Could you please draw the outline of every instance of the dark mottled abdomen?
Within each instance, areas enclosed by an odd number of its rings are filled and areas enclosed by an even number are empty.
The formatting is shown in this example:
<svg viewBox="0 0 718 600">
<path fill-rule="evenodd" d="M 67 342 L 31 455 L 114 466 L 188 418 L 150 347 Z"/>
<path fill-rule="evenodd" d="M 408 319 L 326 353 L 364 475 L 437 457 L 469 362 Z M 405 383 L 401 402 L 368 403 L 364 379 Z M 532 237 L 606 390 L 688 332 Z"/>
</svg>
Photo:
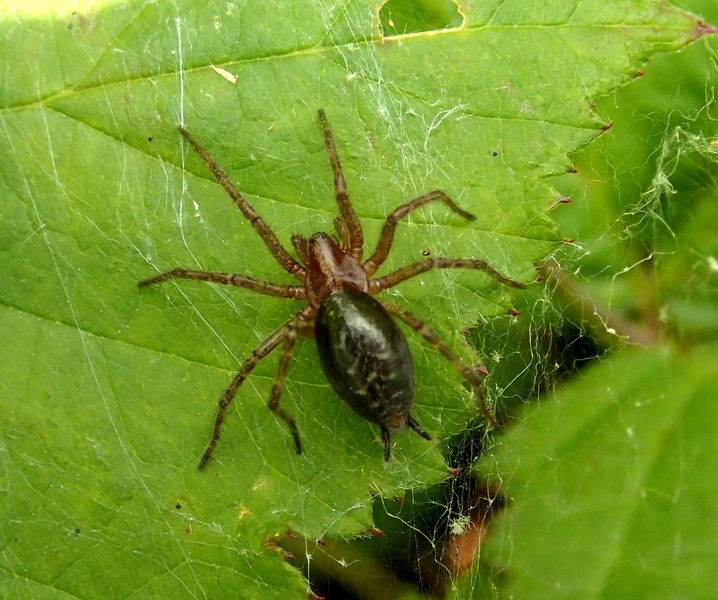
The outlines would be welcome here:
<svg viewBox="0 0 718 600">
<path fill-rule="evenodd" d="M 406 339 L 395 321 L 379 302 L 367 294 L 356 290 L 346 290 L 332 293 L 319 308 L 315 321 L 316 341 L 321 364 L 326 377 L 339 397 L 361 416 L 391 431 L 403 427 L 407 422 L 414 395 L 414 376 L 413 363 Z"/>
</svg>

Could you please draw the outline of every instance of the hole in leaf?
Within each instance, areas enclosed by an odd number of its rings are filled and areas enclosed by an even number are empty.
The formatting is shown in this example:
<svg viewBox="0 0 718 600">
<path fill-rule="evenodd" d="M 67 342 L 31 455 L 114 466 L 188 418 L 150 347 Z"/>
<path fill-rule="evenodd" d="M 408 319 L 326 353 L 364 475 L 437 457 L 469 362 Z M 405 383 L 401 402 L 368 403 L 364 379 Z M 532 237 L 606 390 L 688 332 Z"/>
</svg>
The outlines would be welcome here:
<svg viewBox="0 0 718 600">
<path fill-rule="evenodd" d="M 451 0 L 387 0 L 380 9 L 379 14 L 381 32 L 384 37 L 462 27 L 463 17 L 460 13 L 457 4 Z"/>
</svg>

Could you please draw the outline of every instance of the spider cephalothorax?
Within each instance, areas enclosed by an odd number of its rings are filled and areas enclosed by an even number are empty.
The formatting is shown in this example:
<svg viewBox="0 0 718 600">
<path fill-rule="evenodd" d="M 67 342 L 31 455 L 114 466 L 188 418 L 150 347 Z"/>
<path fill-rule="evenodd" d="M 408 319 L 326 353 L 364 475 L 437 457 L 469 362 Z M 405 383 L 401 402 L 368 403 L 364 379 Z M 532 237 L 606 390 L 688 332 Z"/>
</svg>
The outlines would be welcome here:
<svg viewBox="0 0 718 600">
<path fill-rule="evenodd" d="M 258 362 L 283 343 L 284 347 L 268 405 L 289 427 L 298 454 L 302 447 L 295 421 L 278 405 L 297 334 L 315 338 L 323 371 L 335 392 L 357 413 L 381 428 L 385 461 L 391 457 L 391 432 L 408 426 L 424 438 L 432 439 L 410 414 L 414 395 L 414 369 L 406 339 L 392 316 L 398 318 L 421 335 L 446 358 L 474 389 L 486 419 L 494 428 L 499 426 L 483 400 L 479 378 L 422 321 L 403 308 L 372 298 L 381 291 L 434 268 L 465 268 L 482 270 L 501 283 L 521 289 L 521 284 L 504 277 L 482 260 L 472 259 L 429 258 L 410 264 L 382 277 L 372 277 L 389 255 L 398 222 L 412 211 L 431 202 L 441 201 L 452 211 L 469 220 L 476 220 L 473 215 L 461 209 L 442 191 L 432 191 L 396 208 L 386 219 L 374 253 L 363 262 L 363 229 L 348 198 L 345 181 L 331 131 L 323 110 L 319 110 L 319 117 L 334 177 L 334 186 L 340 214 L 335 221 L 337 239 L 325 233 L 315 233 L 309 239 L 296 235 L 291 238 L 298 260 L 292 257 L 284 248 L 273 231 L 233 185 L 226 174 L 184 128 L 179 131 L 207 164 L 215 177 L 258 233 L 278 263 L 303 285 L 277 284 L 236 274 L 199 271 L 179 268 L 139 282 L 140 288 L 177 277 L 238 286 L 266 295 L 309 301 L 307 305 L 275 331 L 252 352 L 220 400 L 211 439 L 199 465 L 202 469 L 212 455 L 219 438 L 226 410 L 239 388 Z"/>
</svg>

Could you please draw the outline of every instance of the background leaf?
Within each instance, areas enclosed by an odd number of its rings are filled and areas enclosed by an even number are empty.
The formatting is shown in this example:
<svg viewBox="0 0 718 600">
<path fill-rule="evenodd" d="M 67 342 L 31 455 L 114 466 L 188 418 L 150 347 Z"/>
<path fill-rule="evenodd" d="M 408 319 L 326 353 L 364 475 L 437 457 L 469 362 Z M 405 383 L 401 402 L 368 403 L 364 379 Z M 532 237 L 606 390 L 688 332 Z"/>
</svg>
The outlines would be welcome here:
<svg viewBox="0 0 718 600">
<path fill-rule="evenodd" d="M 502 439 L 503 450 L 486 460 L 486 472 L 500 470 L 502 487 L 515 503 L 491 530 L 492 541 L 482 553 L 482 566 L 460 586 L 468 598 L 490 579 L 496 595 L 516 598 L 607 597 L 653 598 L 716 597 L 707 569 L 715 562 L 718 544 L 712 533 L 713 478 L 715 445 L 701 428 L 716 428 L 711 408 L 715 385 L 716 247 L 714 221 L 718 185 L 715 177 L 717 120 L 715 97 L 717 40 L 712 36 L 678 54 L 657 56 L 640 80 L 598 101 L 598 111 L 614 124 L 611 132 L 574 156 L 575 172 L 552 180 L 561 192 L 573 199 L 572 210 L 555 212 L 563 233 L 576 241 L 557 256 L 556 281 L 542 297 L 527 298 L 518 305 L 534 303 L 535 322 L 524 331 L 503 329 L 503 336 L 523 342 L 501 373 L 491 370 L 498 388 L 510 380 L 510 392 L 520 398 L 537 397 L 541 404 L 516 414 L 520 428 Z M 715 24 L 718 8 L 714 2 L 695 0 L 684 4 Z M 610 356 L 583 376 L 580 365 L 628 344 L 632 352 Z M 562 388 L 567 373 L 577 370 L 579 380 Z M 483 342 L 487 344 L 502 333 L 498 327 Z M 641 417 L 633 432 L 629 421 Z M 557 397 L 544 393 L 558 387 Z"/>
<path fill-rule="evenodd" d="M 306 582 L 265 548 L 264 540 L 290 528 L 308 537 L 358 534 L 371 527 L 370 494 L 393 495 L 442 480 L 448 474 L 438 447 L 409 434 L 397 435 L 394 461 L 384 469 L 376 430 L 339 403 L 319 373 L 312 345 L 300 343 L 282 402 L 297 419 L 307 452 L 295 457 L 288 434 L 265 407 L 277 359 L 263 361 L 239 394 L 213 463 L 203 474 L 194 467 L 206 443 L 217 400 L 245 355 L 300 307 L 292 303 L 188 282 L 138 292 L 137 281 L 175 266 L 234 271 L 277 281 L 288 281 L 196 156 L 186 150 L 175 128 L 182 122 L 210 152 L 283 239 L 329 227 L 335 212 L 330 173 L 316 119 L 316 108 L 325 108 L 334 129 L 352 197 L 372 246 L 386 213 L 406 199 L 439 187 L 481 218 L 471 225 L 435 206 L 405 222 L 386 270 L 419 258 L 427 248 L 433 255 L 481 257 L 509 276 L 528 283 L 535 277 L 533 264 L 554 249 L 559 234 L 546 214 L 559 197 L 544 178 L 569 168 L 566 154 L 596 137 L 604 127 L 589 105 L 589 97 L 628 81 L 651 52 L 678 48 L 705 31 L 694 18 L 656 2 L 545 2 L 528 10 L 522 2 L 494 2 L 463 8 L 463 27 L 427 35 L 380 39 L 376 4 L 303 2 L 286 11 L 270 3 L 134 2 L 108 6 L 49 4 L 40 12 L 2 8 L 0 45 L 7 64 L 0 92 L 0 188 L 2 196 L 0 347 L 3 415 L 3 596 L 12 597 L 71 594 L 77 597 L 184 596 L 304 597 Z M 461 348 L 460 327 L 507 312 L 509 295 L 480 274 L 433 273 L 386 294 L 428 320 L 454 348 Z M 412 338 L 420 388 L 415 414 L 440 440 L 459 431 L 477 406 L 444 360 Z M 238 82 L 227 81 L 213 66 L 233 74 Z"/>
<path fill-rule="evenodd" d="M 712 523 L 718 508 L 718 489 L 715 478 L 718 450 L 714 433 L 718 424 L 718 414 L 714 400 L 718 394 L 718 357 L 715 346 L 708 346 L 682 356 L 665 348 L 617 354 L 560 391 L 555 400 L 528 417 L 500 447 L 486 468 L 489 473 L 499 472 L 515 505 L 495 525 L 496 535 L 485 550 L 492 561 L 511 561 L 505 593 L 521 598 L 635 598 L 716 597 L 711 575 L 718 556 L 718 543 Z"/>
</svg>

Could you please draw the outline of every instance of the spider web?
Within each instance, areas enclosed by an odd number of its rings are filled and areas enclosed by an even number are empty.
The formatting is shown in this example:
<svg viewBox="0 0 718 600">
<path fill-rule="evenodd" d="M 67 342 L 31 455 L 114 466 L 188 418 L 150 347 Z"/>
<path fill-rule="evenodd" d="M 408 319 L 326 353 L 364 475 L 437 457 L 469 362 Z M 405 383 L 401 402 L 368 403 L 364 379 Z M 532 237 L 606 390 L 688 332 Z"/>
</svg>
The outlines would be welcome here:
<svg viewBox="0 0 718 600">
<path fill-rule="evenodd" d="M 595 367 L 587 374 L 560 391 L 558 405 L 535 427 L 528 426 L 519 439 L 505 444 L 504 454 L 486 462 L 490 471 L 501 471 L 505 487 L 512 494 L 517 512 L 502 519 L 486 552 L 494 567 L 512 580 L 503 592 L 510 597 L 660 597 L 678 592 L 694 597 L 712 592 L 693 590 L 682 579 L 680 562 L 688 559 L 698 571 L 702 562 L 674 544 L 671 564 L 664 563 L 661 546 L 696 538 L 678 514 L 703 502 L 688 497 L 701 477 L 688 452 L 695 422 L 683 429 L 675 414 L 667 428 L 630 413 L 631 407 L 659 406 L 663 417 L 680 408 L 693 391 L 693 383 L 677 374 L 685 367 L 660 342 L 681 340 L 696 353 L 715 336 L 715 321 L 708 315 L 715 309 L 716 293 L 714 271 L 715 237 L 706 223 L 715 213 L 716 108 L 715 103 L 716 45 L 695 46 L 681 56 L 659 56 L 651 63 L 644 78 L 600 101 L 599 110 L 613 126 L 612 132 L 575 156 L 577 173 L 554 179 L 558 189 L 573 201 L 574 211 L 557 212 L 556 217 L 571 243 L 547 266 L 553 280 L 553 297 L 539 300 L 534 316 L 544 315 L 549 332 L 561 332 L 561 325 L 579 326 L 592 345 L 582 348 L 581 339 L 573 336 L 573 351 L 536 355 L 536 364 L 556 364 L 558 379 L 548 378 L 541 383 L 564 383 L 566 369 L 605 351 L 627 346 L 633 349 Z M 671 497 L 672 507 L 662 514 L 653 502 L 624 502 L 632 493 L 622 475 L 625 468 L 641 479 L 636 495 L 656 493 Z M 667 430 L 677 432 L 681 442 L 649 445 L 645 431 L 664 434 Z M 653 367 L 633 365 L 633 359 L 651 361 L 646 345 L 657 345 L 663 359 Z M 698 2 L 689 7 L 715 20 L 715 6 Z M 655 466 L 668 453 L 682 467 Z M 587 418 L 598 400 L 605 402 L 599 418 Z M 619 517 L 614 524 L 600 515 L 602 505 Z M 648 572 L 663 572 L 666 576 L 650 582 L 643 576 Z M 698 377 L 714 378 L 710 367 L 702 366 Z M 527 552 L 522 540 L 542 540 Z M 636 435 L 635 419 L 642 422 L 646 430 Z M 474 597 L 469 584 L 462 589 L 465 597 Z M 596 557 L 596 566 L 586 566 L 587 556 Z M 659 469 L 663 479 L 659 487 L 653 478 Z M 666 532 L 663 524 L 674 519 L 675 527 Z M 705 547 L 715 547 L 712 541 L 701 540 Z M 507 559 L 515 566 L 504 571 Z M 712 423 L 716 416 L 701 415 Z M 594 440 L 606 436 L 602 446 Z M 635 457 L 643 453 L 643 466 Z M 591 457 L 579 457 L 587 449 Z"/>
<path fill-rule="evenodd" d="M 133 287 L 140 279 L 175 266 L 244 272 L 254 277 L 290 282 L 175 132 L 178 122 L 191 129 L 285 242 L 291 234 L 330 230 L 335 210 L 328 167 L 315 117 L 319 105 L 327 109 L 354 200 L 373 248 L 382 220 L 397 204 L 437 187 L 480 216 L 476 224 L 466 224 L 440 206 L 426 208 L 403 222 L 385 272 L 423 256 L 480 256 L 514 279 L 532 280 L 533 262 L 551 250 L 556 237 L 543 213 L 558 198 L 540 178 L 565 168 L 565 151 L 591 139 L 596 123 L 581 109 L 572 114 L 574 126 L 554 122 L 553 102 L 514 101 L 519 116 L 538 109 L 558 147 L 546 152 L 495 105 L 476 106 L 477 90 L 469 85 L 466 99 L 454 90 L 465 76 L 447 77 L 445 90 L 400 80 L 390 54 L 412 44 L 412 35 L 387 41 L 385 48 L 375 49 L 376 5 L 311 1 L 294 15 L 263 3 L 252 11 L 228 1 L 195 11 L 181 2 L 138 2 L 99 11 L 90 3 L 58 9 L 51 27 L 60 50 L 42 49 L 61 58 L 55 70 L 38 61 L 8 90 L 1 130 L 9 165 L 2 173 L 3 195 L 10 197 L 7 280 L 19 283 L 5 291 L 8 397 L 16 399 L 1 442 L 7 470 L 3 488 L 10 518 L 4 529 L 5 596 L 28 597 L 28 585 L 95 598 L 140 581 L 139 594 L 185 597 L 222 597 L 231 583 L 247 586 L 246 597 L 303 597 L 307 584 L 287 571 L 265 546 L 290 548 L 309 574 L 349 571 L 352 562 L 385 583 L 394 560 L 365 544 L 379 564 L 336 548 L 336 538 L 368 533 L 374 525 L 416 533 L 410 545 L 425 548 L 439 573 L 451 570 L 440 559 L 448 537 L 472 528 L 471 512 L 454 500 L 474 480 L 457 478 L 434 488 L 448 476 L 439 449 L 406 433 L 397 436 L 393 465 L 384 470 L 375 430 L 351 420 L 318 373 L 312 345 L 300 343 L 283 400 L 311 447 L 304 457 L 292 457 L 288 434 L 264 407 L 276 368 L 276 357 L 263 362 L 245 384 L 225 429 L 213 470 L 197 474 L 193 467 L 222 389 L 247 354 L 293 312 L 284 300 L 250 296 L 217 286 L 169 285 L 141 297 Z M 564 307 L 556 307 L 553 287 L 536 289 L 520 300 L 525 317 L 510 317 L 511 296 L 484 276 L 446 271 L 389 290 L 385 296 L 417 312 L 466 360 L 482 360 L 490 373 L 486 386 L 488 400 L 510 407 L 551 389 L 562 369 L 555 340 L 566 340 Z M 416 404 L 424 426 L 447 437 L 464 432 L 474 401 L 441 358 L 415 338 L 411 342 L 422 388 Z M 705 135 L 666 133 L 655 180 L 662 185 L 685 149 L 713 150 Z M 631 212 L 659 223 L 665 188 L 655 185 Z M 520 84 L 486 72 L 497 95 L 521 95 Z M 454 594 L 479 595 L 485 579 L 477 567 Z M 409 508 L 429 505 L 436 523 L 421 526 Z M 575 270 L 585 261 L 580 253 L 556 257 L 563 270 Z M 60 560 L 40 570 L 40 539 Z M 244 40 L 248 30 L 256 42 L 233 48 L 226 40 Z M 638 218 L 628 238 L 637 239 L 646 221 Z M 28 36 L 25 57 L 41 37 Z M 478 121 L 496 125 L 485 137 Z M 289 527 L 305 537 L 280 537 Z M 583 357 L 596 356 L 605 345 L 599 344 Z M 574 83 L 552 81 L 561 91 Z M 296 22 L 304 38 L 296 44 Z"/>
</svg>

